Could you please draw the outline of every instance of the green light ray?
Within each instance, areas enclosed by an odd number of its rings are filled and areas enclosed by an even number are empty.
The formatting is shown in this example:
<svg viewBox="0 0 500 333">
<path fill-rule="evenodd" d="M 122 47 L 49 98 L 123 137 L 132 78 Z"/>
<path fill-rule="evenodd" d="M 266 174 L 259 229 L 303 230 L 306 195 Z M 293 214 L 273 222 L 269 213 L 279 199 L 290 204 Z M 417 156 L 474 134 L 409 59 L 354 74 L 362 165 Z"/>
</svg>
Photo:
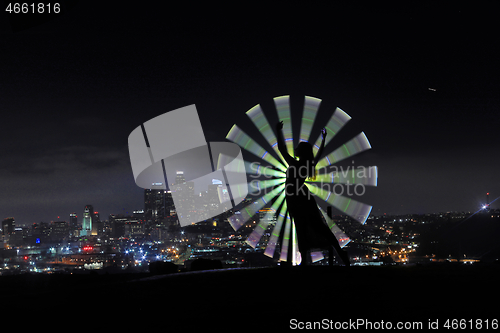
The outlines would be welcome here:
<svg viewBox="0 0 500 333">
<path fill-rule="evenodd" d="M 279 150 L 277 146 L 277 139 L 275 134 L 260 106 L 261 105 L 257 105 L 252 108 L 246 112 L 247 115 L 251 120 L 269 144 L 273 149 L 276 154 L 279 158 L 281 163 L 287 167 L 288 165 Z"/>
<path fill-rule="evenodd" d="M 341 146 L 331 153 L 325 157 L 320 160 L 316 166 L 317 170 L 327 166 L 338 162 L 344 159 L 359 153 L 372 148 L 364 132 L 362 132 L 352 139 L 345 144 Z"/>
<path fill-rule="evenodd" d="M 249 191 L 250 193 L 261 192 L 264 190 L 277 185 L 285 183 L 286 179 L 284 178 L 278 178 L 280 179 L 275 179 L 259 180 L 255 179 L 251 181 L 248 185 L 249 185 Z M 284 184 L 283 187 L 284 189 Z"/>
<path fill-rule="evenodd" d="M 284 191 L 285 186 L 286 185 L 282 184 L 275 188 L 271 191 L 262 195 L 262 196 L 258 198 L 250 205 L 246 207 L 246 210 L 249 216 L 253 217 L 261 208 L 267 205 L 269 201 L 279 194 Z"/>
<path fill-rule="evenodd" d="M 264 194 L 236 212 L 228 218 L 229 223 L 233 228 L 236 231 L 243 225 L 247 223 L 253 216 L 273 198 L 278 195 L 282 192 L 284 193 L 284 186 L 286 185 L 282 184 L 269 192 Z"/>
<path fill-rule="evenodd" d="M 351 118 L 349 115 L 339 108 L 337 107 L 332 116 L 325 127 L 327 131 L 327 135 L 325 141 L 325 147 L 333 138 Z M 314 147 L 313 148 L 315 154 L 318 150 L 322 140 L 322 136 L 319 136 Z"/>
<path fill-rule="evenodd" d="M 281 248 L 280 261 L 287 261 L 287 257 L 289 244 L 290 238 L 291 220 L 288 214 L 287 215 L 285 225 L 284 234 Z"/>
<path fill-rule="evenodd" d="M 285 198 L 285 193 L 283 190 L 280 194 L 271 207 L 271 211 L 266 213 L 260 220 L 257 226 L 249 236 L 246 242 L 253 248 L 255 248 L 257 243 L 259 242 L 264 233 L 267 229 L 269 223 L 272 218 L 271 214 L 274 215 L 281 204 Z"/>
<path fill-rule="evenodd" d="M 301 263 L 301 255 L 299 251 L 298 250 L 297 236 L 296 231 L 295 224 L 292 220 L 292 264 L 293 266 L 298 265 Z"/>
<path fill-rule="evenodd" d="M 317 113 L 319 107 L 322 100 L 317 98 L 305 96 L 304 106 L 301 125 L 300 132 L 300 136 L 299 141 L 309 141 L 312 129 Z"/>
<path fill-rule="evenodd" d="M 276 245 L 278 241 L 283 223 L 286 213 L 287 208 L 287 204 L 286 201 L 284 201 L 279 213 L 277 217 L 277 221 L 275 225 L 265 251 L 264 254 L 269 257 L 273 258 L 275 250 Z"/>
<path fill-rule="evenodd" d="M 246 208 L 243 208 L 239 211 L 237 211 L 232 215 L 228 217 L 228 221 L 235 231 L 237 231 L 242 225 L 246 224 L 251 217 L 245 209 Z"/>
<path fill-rule="evenodd" d="M 317 175 L 315 180 L 309 180 L 306 182 L 321 183 L 327 183 L 350 184 L 360 184 L 368 186 L 377 186 L 378 172 L 378 168 L 375 166 L 363 167 L 359 167 L 355 168 L 347 167 L 346 170 L 337 170 L 338 169 L 335 165 L 331 167 L 338 171 L 330 171 L 332 172 Z"/>
<path fill-rule="evenodd" d="M 292 128 L 289 100 L 290 95 L 277 97 L 273 98 L 275 105 L 278 116 L 278 120 L 283 121 L 283 134 L 288 152 L 291 156 L 294 156 L 294 146 Z"/>
<path fill-rule="evenodd" d="M 245 165 L 246 173 L 250 175 L 260 176 L 271 177 L 276 177 L 283 178 L 287 176 L 284 172 L 273 169 L 256 162 L 252 162 L 252 163 L 245 161 Z"/>
<path fill-rule="evenodd" d="M 242 130 L 236 125 L 233 126 L 226 136 L 227 139 L 232 141 L 237 144 L 244 149 L 250 152 L 256 156 L 266 161 L 272 165 L 285 172 L 287 170 L 282 163 L 277 160 L 265 150 L 256 142 L 252 139 Z"/>
<path fill-rule="evenodd" d="M 306 185 L 312 193 L 316 195 L 320 199 L 326 202 L 336 208 L 342 211 L 349 216 L 363 224 L 365 223 L 367 218 L 371 212 L 372 206 L 356 201 L 351 198 L 336 194 L 318 187 L 314 184 L 305 183 Z"/>
</svg>

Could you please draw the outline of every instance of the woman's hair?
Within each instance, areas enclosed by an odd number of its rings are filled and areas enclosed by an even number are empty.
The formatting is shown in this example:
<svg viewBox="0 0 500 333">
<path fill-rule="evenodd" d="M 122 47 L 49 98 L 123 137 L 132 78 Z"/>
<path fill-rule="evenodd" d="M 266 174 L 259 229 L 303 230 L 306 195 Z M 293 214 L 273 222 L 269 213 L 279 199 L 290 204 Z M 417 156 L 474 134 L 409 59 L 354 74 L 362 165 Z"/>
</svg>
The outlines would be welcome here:
<svg viewBox="0 0 500 333">
<path fill-rule="evenodd" d="M 307 142 L 303 141 L 299 143 L 295 149 L 295 156 L 299 157 L 301 161 L 302 160 L 309 161 L 307 173 L 307 177 L 310 179 L 315 180 L 316 176 L 316 172 L 314 162 L 314 158 L 312 146 L 309 142 Z"/>
</svg>

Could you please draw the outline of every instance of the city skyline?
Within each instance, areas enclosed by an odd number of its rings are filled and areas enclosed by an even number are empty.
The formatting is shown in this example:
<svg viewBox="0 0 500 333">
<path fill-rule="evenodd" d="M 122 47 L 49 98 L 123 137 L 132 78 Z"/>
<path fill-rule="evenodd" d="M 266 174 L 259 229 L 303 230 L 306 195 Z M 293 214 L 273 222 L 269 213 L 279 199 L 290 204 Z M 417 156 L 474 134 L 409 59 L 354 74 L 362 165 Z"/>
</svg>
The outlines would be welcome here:
<svg viewBox="0 0 500 333">
<path fill-rule="evenodd" d="M 229 217 L 232 212 L 208 220 L 203 223 L 181 227 L 175 217 L 164 214 L 148 214 L 148 209 L 166 208 L 172 204 L 163 198 L 163 203 L 146 203 L 145 210 L 134 212 L 133 216 L 110 216 L 109 220 L 101 221 L 96 212 L 95 233 L 84 232 L 84 225 L 59 221 L 35 224 L 20 229 L 12 218 L 3 219 L 1 232 L 3 265 L 0 274 L 17 274 L 28 271 L 39 272 L 83 273 L 89 269 L 104 270 L 100 272 L 144 272 L 155 262 L 169 262 L 184 270 L 189 269 L 193 260 L 200 258 L 218 260 L 226 267 L 239 267 L 243 264 L 275 267 L 291 260 L 294 265 L 299 263 L 285 253 L 291 249 L 286 240 L 273 239 L 275 227 L 281 223 L 279 217 L 271 215 L 277 212 L 269 208 L 260 210 L 254 220 L 235 230 L 233 223 Z M 364 225 L 344 216 L 324 217 L 331 224 L 331 220 L 345 231 L 335 235 L 342 247 L 347 248 L 354 265 L 386 265 L 414 263 L 424 264 L 450 262 L 469 264 L 480 262 L 498 262 L 498 248 L 496 240 L 500 210 L 484 210 L 475 214 L 453 213 L 394 216 L 370 216 Z M 325 265 L 329 262 L 324 251 L 317 249 L 309 253 L 314 264 Z M 164 190 L 145 190 L 145 199 L 157 200 Z M 253 228 L 257 221 L 264 231 L 257 238 Z M 475 229 L 475 237 L 470 237 L 470 227 Z"/>
<path fill-rule="evenodd" d="M 78 209 L 66 215 L 58 215 L 56 219 L 35 221 L 31 223 L 27 223 L 19 221 L 18 222 L 14 216 L 7 216 L 3 218 L 4 220 L 13 219 L 17 227 L 29 227 L 33 224 L 41 223 L 60 222 L 66 222 L 72 224 L 77 224 L 82 227 L 86 224 L 85 220 L 87 213 L 94 215 L 100 216 L 99 211 L 92 209 L 94 205 L 84 205 L 80 212 Z M 466 214 L 472 216 L 486 209 L 495 211 L 500 209 L 500 205 L 496 202 L 499 198 L 498 197 L 491 201 L 490 201 L 489 192 L 484 194 L 484 201 L 474 210 L 439 211 L 420 213 L 399 213 L 395 214 L 391 213 L 374 214 L 373 212 L 368 216 L 375 216 L 379 217 L 388 216 L 408 216 L 410 215 L 423 216 L 431 214 L 456 213 Z M 144 192 L 146 190 L 142 190 L 142 207 L 138 207 L 126 211 L 112 212 L 109 214 L 103 216 L 102 220 L 107 221 L 109 216 L 132 216 L 140 212 L 145 213 Z M 344 215 L 346 219 L 348 216 L 339 211 L 335 211 L 337 216 Z M 239 209 L 231 209 L 237 211 L 244 208 L 245 204 L 244 202 L 242 205 L 237 207 Z M 195 193 L 195 196 L 200 196 L 204 193 L 200 192 L 201 193 Z M 162 191 L 170 193 L 170 190 L 160 190 Z M 267 207 L 261 209 L 268 210 L 272 208 Z M 171 205 L 175 208 L 173 201 Z M 248 198 L 253 198 L 250 194 Z M 90 210 L 86 209 L 90 206 Z"/>
<path fill-rule="evenodd" d="M 493 33 L 494 11 L 485 4 L 472 8 L 457 5 L 441 11 L 432 7 L 405 9 L 364 8 L 357 10 L 308 7 L 316 16 L 303 17 L 304 8 L 290 6 L 274 16 L 273 11 L 252 13 L 264 23 L 256 25 L 244 17 L 208 12 L 201 15 L 165 19 L 161 11 L 122 7 L 123 15 L 117 15 L 111 5 L 104 4 L 98 13 L 89 4 L 79 3 L 62 16 L 47 23 L 19 30 L 7 19 L 1 24 L 2 50 L 1 77 L 3 122 L 0 170 L 0 218 L 13 217 L 21 224 L 48 222 L 75 212 L 81 217 L 81 208 L 90 203 L 105 217 L 141 208 L 143 193 L 134 183 L 127 150 L 127 137 L 138 125 L 162 113 L 191 104 L 196 104 L 207 141 L 223 141 L 232 124 L 238 124 L 255 139 L 260 136 L 244 113 L 256 104 L 271 105 L 275 96 L 291 95 L 292 112 L 299 112 L 303 95 L 323 99 L 319 117 L 326 118 L 337 106 L 356 119 L 339 133 L 332 146 L 346 142 L 362 130 L 367 134 L 373 149 L 354 158 L 356 164 L 379 166 L 379 185 L 361 200 L 374 206 L 371 214 L 425 213 L 452 211 L 476 211 L 485 200 L 485 193 L 490 192 L 492 201 L 500 195 L 497 148 L 498 108 L 498 48 Z M 244 160 L 253 158 L 243 151 Z M 96 23 L 88 26 L 88 17 Z M 138 18 L 130 23 L 129 16 Z"/>
<path fill-rule="evenodd" d="M 409 215 L 414 214 L 419 215 L 456 212 L 473 214 L 487 207 L 494 210 L 499 208 L 497 201 L 500 197 L 490 197 L 490 192 L 484 193 L 483 200 L 479 202 L 477 207 L 473 210 L 452 210 L 444 211 L 418 212 L 390 213 L 385 212 L 374 213 L 373 210 L 369 216 L 396 215 Z M 90 205 L 85 205 L 82 213 L 78 210 L 74 210 L 66 214 L 52 214 L 57 217 L 49 220 L 36 220 L 31 222 L 19 221 L 15 222 L 17 226 L 28 227 L 33 223 L 63 221 L 72 222 L 75 217 L 79 225 L 83 226 L 85 223 L 85 217 L 87 213 L 87 207 L 90 207 L 92 215 L 99 212 Z M 112 211 L 107 214 L 103 214 L 103 220 L 107 220 L 108 216 L 116 215 L 131 216 L 136 212 L 145 209 L 144 202 L 144 190 L 139 188 L 141 195 L 141 200 L 137 207 L 124 209 L 120 211 Z M 209 182 L 206 189 L 201 189 L 201 182 L 198 187 L 193 187 L 193 192 L 195 196 L 202 196 L 203 192 L 208 193 L 210 185 L 222 183 L 220 180 L 205 177 Z M 183 171 L 178 169 L 175 179 L 170 182 L 165 192 L 170 192 L 169 188 L 173 185 L 185 183 L 194 184 L 188 180 L 187 183 Z M 350 171 L 351 166 L 347 165 L 343 171 L 342 167 L 334 170 L 341 173 Z M 156 185 L 161 185 L 161 183 L 152 185 L 150 190 L 154 190 Z M 15 216 L 10 215 L 3 218 L 13 218 L 16 220 Z M 334 207 L 336 214 L 344 214 L 340 211 L 337 211 Z M 245 204 L 241 204 L 238 210 L 243 208 Z M 319 203 L 326 209 L 325 203 Z M 253 198 L 255 196 L 250 193 L 249 196 Z M 354 192 L 348 195 L 354 197 Z M 367 191 L 363 186 L 363 193 Z M 357 199 L 362 198 L 362 196 L 358 196 Z"/>
<path fill-rule="evenodd" d="M 93 209 L 93 205 L 85 205 L 85 206 L 80 213 L 76 210 L 68 214 L 68 219 L 61 215 L 58 215 L 56 219 L 48 221 L 38 221 L 33 223 L 45 222 L 64 221 L 71 223 L 78 223 L 82 228 L 81 232 L 84 237 L 87 233 L 83 230 L 92 231 L 94 236 L 96 234 L 95 227 L 92 223 L 97 215 L 100 221 L 99 212 Z M 148 190 L 142 190 L 143 194 L 142 207 L 136 207 L 133 209 L 122 212 L 118 212 L 107 214 L 103 220 L 107 220 L 108 216 L 122 215 L 125 216 L 131 216 L 141 211 L 143 212 L 147 211 L 147 205 L 144 200 L 144 192 L 151 191 L 159 191 L 167 193 L 171 193 L 171 189 L 164 190 L 154 189 L 157 187 L 162 185 L 162 183 L 156 183 Z M 211 179 L 210 183 L 206 183 L 206 188 L 202 189 L 202 184 L 200 183 L 198 187 L 193 187 L 193 195 L 197 197 L 202 197 L 204 193 L 209 194 L 211 186 L 215 185 L 218 186 L 222 185 L 222 181 L 217 179 Z M 179 170 L 174 181 L 168 184 L 170 186 L 178 184 L 188 184 L 193 182 L 186 181 L 184 177 L 184 172 Z M 17 226 L 29 227 L 31 223 L 21 223 L 17 222 Z M 217 194 L 224 196 L 226 202 L 227 191 L 223 191 Z M 12 218 L 15 220 L 15 217 L 10 216 L 4 219 Z M 172 200 L 171 206 L 175 208 Z M 79 215 L 81 218 L 77 219 Z"/>
<path fill-rule="evenodd" d="M 50 326 L 64 327 L 63 318 L 99 327 L 143 326 L 158 317 L 167 328 L 235 330 L 258 329 L 271 333 L 291 329 L 498 329 L 498 310 L 487 301 L 497 292 L 500 275 L 500 181 L 498 148 L 500 121 L 500 42 L 497 35 L 498 9 L 496 3 L 263 2 L 258 3 L 66 1 L 45 3 L 5 3 L 0 15 L 0 194 L 0 278 L 3 282 L 2 309 L 8 321 L 33 317 Z M 289 143 L 307 139 L 319 146 L 325 125 L 327 134 L 323 157 L 318 159 L 317 172 L 307 169 L 309 193 L 318 194 L 310 206 L 291 199 L 284 172 L 296 154 Z M 233 168 L 218 170 L 217 145 L 239 147 L 247 172 L 249 194 L 241 190 L 244 178 L 232 183 Z M 158 116 L 195 106 L 198 116 L 181 124 Z M 286 166 L 278 164 L 284 141 L 292 156 Z M 281 148 L 273 149 L 282 120 Z M 244 202 L 231 208 L 237 194 Z M 193 154 L 183 148 L 193 140 Z M 178 153 L 160 156 L 157 149 Z M 135 163 L 152 166 L 142 172 Z M 199 179 L 208 187 L 197 188 Z"/>
</svg>

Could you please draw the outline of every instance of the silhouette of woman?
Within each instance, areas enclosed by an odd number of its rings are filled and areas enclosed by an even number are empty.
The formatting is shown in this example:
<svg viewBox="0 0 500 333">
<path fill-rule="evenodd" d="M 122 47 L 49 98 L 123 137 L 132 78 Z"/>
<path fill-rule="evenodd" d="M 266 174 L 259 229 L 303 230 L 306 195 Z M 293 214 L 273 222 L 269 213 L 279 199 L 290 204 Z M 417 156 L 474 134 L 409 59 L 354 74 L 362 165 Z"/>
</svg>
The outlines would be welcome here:
<svg viewBox="0 0 500 333">
<path fill-rule="evenodd" d="M 322 142 L 316 157 L 314 157 L 312 146 L 309 142 L 300 142 L 295 149 L 295 156 L 299 157 L 299 161 L 289 155 L 286 147 L 282 132 L 283 122 L 276 123 L 276 130 L 278 134 L 278 149 L 289 166 L 286 173 L 285 192 L 285 196 L 288 210 L 295 224 L 297 235 L 299 249 L 302 259 L 302 263 L 306 264 L 309 260 L 308 251 L 314 248 L 328 248 L 331 259 L 333 253 L 331 248 L 334 248 L 341 259 L 346 266 L 350 265 L 348 256 L 346 251 L 342 250 L 336 238 L 323 221 L 319 210 L 314 198 L 304 183 L 307 177 L 314 177 L 315 173 L 315 166 L 321 157 L 324 147 L 326 135 L 326 130 L 322 128 Z"/>
</svg>

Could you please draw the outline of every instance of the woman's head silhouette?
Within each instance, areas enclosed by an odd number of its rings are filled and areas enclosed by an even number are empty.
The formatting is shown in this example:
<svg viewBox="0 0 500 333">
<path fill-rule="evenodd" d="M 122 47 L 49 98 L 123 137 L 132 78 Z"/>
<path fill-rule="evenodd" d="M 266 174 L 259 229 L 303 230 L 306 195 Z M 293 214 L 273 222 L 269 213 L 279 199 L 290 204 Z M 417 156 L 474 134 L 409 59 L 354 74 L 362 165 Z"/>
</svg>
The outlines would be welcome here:
<svg viewBox="0 0 500 333">
<path fill-rule="evenodd" d="M 312 146 L 309 142 L 303 141 L 299 143 L 295 149 L 295 156 L 302 160 L 308 160 L 313 161 L 314 159 L 313 151 Z"/>
</svg>

